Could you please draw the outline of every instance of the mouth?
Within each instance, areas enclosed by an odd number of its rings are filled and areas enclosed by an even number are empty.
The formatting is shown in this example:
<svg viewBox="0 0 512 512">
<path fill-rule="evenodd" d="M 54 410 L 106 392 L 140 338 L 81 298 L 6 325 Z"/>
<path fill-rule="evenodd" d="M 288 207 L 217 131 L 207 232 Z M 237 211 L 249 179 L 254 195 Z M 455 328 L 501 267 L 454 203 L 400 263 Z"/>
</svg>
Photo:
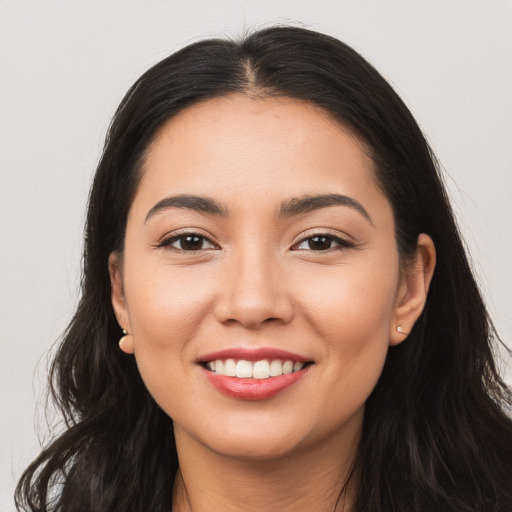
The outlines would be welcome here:
<svg viewBox="0 0 512 512">
<path fill-rule="evenodd" d="M 220 376 L 233 377 L 244 379 L 255 379 L 262 380 L 291 374 L 299 371 L 314 362 L 310 361 L 304 362 L 291 359 L 262 359 L 254 361 L 243 359 L 217 359 L 199 363 L 208 371 Z"/>
<path fill-rule="evenodd" d="M 202 357 L 197 362 L 203 369 L 204 375 L 213 386 L 222 393 L 230 397 L 243 400 L 261 400 L 270 398 L 289 388 L 307 375 L 314 362 L 300 355 L 278 349 L 264 348 L 255 348 L 247 349 L 239 347 L 209 354 Z"/>
</svg>

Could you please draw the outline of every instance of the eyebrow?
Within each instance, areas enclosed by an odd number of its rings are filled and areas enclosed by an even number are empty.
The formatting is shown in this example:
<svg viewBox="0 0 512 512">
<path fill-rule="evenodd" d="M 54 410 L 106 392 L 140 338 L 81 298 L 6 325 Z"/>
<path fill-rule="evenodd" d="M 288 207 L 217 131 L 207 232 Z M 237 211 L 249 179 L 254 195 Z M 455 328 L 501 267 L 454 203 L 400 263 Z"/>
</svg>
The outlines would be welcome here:
<svg viewBox="0 0 512 512">
<path fill-rule="evenodd" d="M 357 201 L 351 197 L 339 194 L 323 194 L 312 196 L 306 196 L 299 198 L 293 198 L 288 201 L 282 203 L 278 211 L 278 216 L 282 218 L 294 216 L 333 206 L 345 206 L 356 210 L 361 214 L 373 225 L 371 217 L 363 206 Z M 181 195 L 170 196 L 161 200 L 150 209 L 146 217 L 145 222 L 161 211 L 170 208 L 177 208 L 190 209 L 198 212 L 216 216 L 228 217 L 228 209 L 216 200 L 207 197 L 188 194 L 179 194 Z"/>
<path fill-rule="evenodd" d="M 211 215 L 226 217 L 227 215 L 227 209 L 213 199 L 206 197 L 194 195 L 187 195 L 183 194 L 165 198 L 154 205 L 149 211 L 146 217 L 145 222 L 160 211 L 170 208 L 178 208 L 189 209 Z"/>
<path fill-rule="evenodd" d="M 339 194 L 321 194 L 323 195 L 307 196 L 299 198 L 294 198 L 282 204 L 279 213 L 279 217 L 289 217 L 333 206 L 346 206 L 354 209 L 361 214 L 373 225 L 372 219 L 364 207 L 356 200 L 348 196 Z"/>
</svg>

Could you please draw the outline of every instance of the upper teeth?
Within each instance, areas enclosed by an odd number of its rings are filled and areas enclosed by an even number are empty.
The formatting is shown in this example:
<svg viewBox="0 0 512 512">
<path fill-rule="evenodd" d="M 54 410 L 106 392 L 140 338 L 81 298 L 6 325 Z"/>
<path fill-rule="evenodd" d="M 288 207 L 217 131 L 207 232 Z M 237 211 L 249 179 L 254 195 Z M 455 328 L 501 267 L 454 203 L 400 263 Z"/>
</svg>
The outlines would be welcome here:
<svg viewBox="0 0 512 512">
<path fill-rule="evenodd" d="M 217 374 L 231 377 L 263 379 L 292 373 L 298 371 L 305 365 L 301 362 L 294 362 L 290 360 L 283 361 L 281 360 L 266 360 L 253 361 L 228 359 L 226 360 L 217 360 L 208 362 L 206 367 Z"/>
</svg>

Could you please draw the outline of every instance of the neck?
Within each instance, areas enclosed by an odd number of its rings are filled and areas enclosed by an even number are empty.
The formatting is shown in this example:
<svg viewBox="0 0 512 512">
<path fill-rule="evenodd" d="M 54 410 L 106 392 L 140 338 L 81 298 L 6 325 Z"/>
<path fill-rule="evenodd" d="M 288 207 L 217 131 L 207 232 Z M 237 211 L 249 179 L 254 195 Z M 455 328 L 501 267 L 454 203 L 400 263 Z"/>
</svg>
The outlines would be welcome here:
<svg viewBox="0 0 512 512">
<path fill-rule="evenodd" d="M 244 511 L 281 512 L 351 512 L 358 478 L 355 474 L 350 476 L 359 441 L 360 428 L 342 436 L 334 435 L 320 445 L 316 444 L 313 449 L 305 449 L 270 460 L 247 460 L 224 456 L 214 452 L 189 437 L 176 426 L 176 437 L 180 466 L 174 485 L 173 512 L 240 512 Z"/>
</svg>

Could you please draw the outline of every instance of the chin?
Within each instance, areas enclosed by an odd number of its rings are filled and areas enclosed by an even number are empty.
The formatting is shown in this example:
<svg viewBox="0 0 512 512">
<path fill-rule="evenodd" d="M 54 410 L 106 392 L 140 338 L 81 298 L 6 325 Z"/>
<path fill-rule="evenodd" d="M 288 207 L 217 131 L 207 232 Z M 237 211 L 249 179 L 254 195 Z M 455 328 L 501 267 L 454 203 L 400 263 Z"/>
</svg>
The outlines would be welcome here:
<svg viewBox="0 0 512 512">
<path fill-rule="evenodd" d="M 212 426 L 207 432 L 202 432 L 192 436 L 202 445 L 218 455 L 234 459 L 252 461 L 277 459 L 285 456 L 300 448 L 304 440 L 304 436 L 298 430 L 296 425 L 292 428 L 278 428 L 274 425 L 263 425 L 257 421 L 231 422 L 228 429 L 223 425 Z"/>
<path fill-rule="evenodd" d="M 255 435 L 251 437 L 246 436 L 228 440 L 225 438 L 216 443 L 211 443 L 210 449 L 219 455 L 233 459 L 244 461 L 268 461 L 278 459 L 286 456 L 292 453 L 298 448 L 296 444 L 292 443 L 287 439 L 285 445 L 285 440 L 280 438 L 276 439 L 262 439 L 261 435 Z"/>
</svg>

